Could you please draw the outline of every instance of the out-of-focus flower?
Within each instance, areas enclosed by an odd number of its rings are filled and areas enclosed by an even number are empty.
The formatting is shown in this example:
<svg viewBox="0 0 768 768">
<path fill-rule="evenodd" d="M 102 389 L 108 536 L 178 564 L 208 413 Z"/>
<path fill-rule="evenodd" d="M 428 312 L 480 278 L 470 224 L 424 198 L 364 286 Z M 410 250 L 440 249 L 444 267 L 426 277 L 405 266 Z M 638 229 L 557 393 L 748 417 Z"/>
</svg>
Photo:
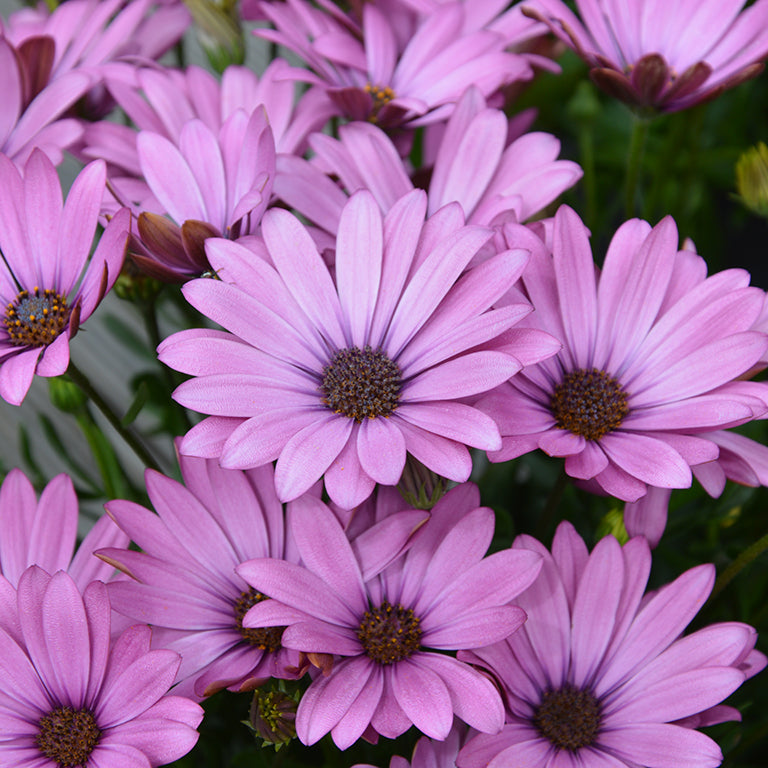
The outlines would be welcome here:
<svg viewBox="0 0 768 768">
<path fill-rule="evenodd" d="M 90 74 L 94 88 L 80 108 L 91 116 L 106 114 L 113 106 L 101 87 L 101 81 L 113 62 L 122 58 L 153 60 L 158 58 L 178 42 L 190 23 L 190 17 L 182 2 L 163 3 L 156 0 L 68 0 L 49 13 L 44 4 L 20 10 L 10 15 L 4 34 L 17 46 L 38 46 L 45 43 L 44 52 L 33 48 L 35 55 L 25 57 L 34 74 L 31 82 L 37 84 L 52 82 L 75 70 Z M 52 41 L 50 49 L 46 41 Z"/>
<path fill-rule="evenodd" d="M 751 370 L 767 349 L 768 335 L 752 329 L 763 307 L 764 292 L 749 285 L 749 273 L 735 268 L 706 278 L 705 262 L 692 252 L 678 250 L 677 229 L 669 216 L 655 227 L 636 219 L 623 224 L 612 239 L 601 273 L 597 276 L 585 226 L 571 209 L 563 206 L 554 217 L 553 254 L 534 252 L 522 282 L 536 310 L 529 322 L 565 341 L 562 353 L 522 372 L 477 404 L 498 421 L 504 447 L 489 456 L 495 461 L 510 459 L 539 447 L 552 456 L 565 457 L 565 472 L 582 481 L 593 479 L 599 489 L 626 501 L 637 501 L 649 487 L 684 488 L 692 483 L 691 466 L 717 460 L 720 447 L 707 433 L 743 424 L 766 413 L 768 391 L 763 383 L 736 380 Z"/>
<path fill-rule="evenodd" d="M 22 573 L 31 565 L 39 566 L 51 574 L 59 570 L 67 571 L 82 592 L 92 580 L 108 581 L 114 570 L 92 555 L 96 548 L 108 546 L 127 546 L 128 538 L 107 516 L 103 516 L 89 532 L 75 554 L 78 516 L 78 500 L 71 480 L 68 475 L 62 474 L 49 481 L 37 500 L 33 486 L 21 470 L 13 469 L 7 475 L 0 488 L 0 573 L 13 587 L 17 586 Z"/>
<path fill-rule="evenodd" d="M 116 768 L 123 765 L 158 766 L 173 762 L 188 752 L 196 742 L 203 713 L 199 705 L 187 699 L 166 694 L 172 684 L 180 661 L 178 654 L 167 650 L 150 650 L 150 628 L 137 625 L 126 630 L 114 643 L 110 643 L 110 607 L 105 585 L 95 580 L 81 593 L 68 574 L 61 571 L 52 576 L 33 565 L 22 574 L 16 595 L 20 633 L 8 633 L 3 615 L 0 620 L 0 716 L 3 726 L 0 742 L 0 762 L 4 765 L 32 765 L 44 768 L 75 766 L 82 768 Z"/>
<path fill-rule="evenodd" d="M 282 647 L 279 628 L 260 630 L 244 629 L 242 619 L 249 607 L 263 598 L 235 573 L 235 566 L 253 557 L 297 558 L 285 536 L 282 507 L 274 494 L 273 470 L 268 466 L 246 472 L 221 469 L 215 461 L 180 456 L 180 468 L 187 487 L 152 470 L 146 473 L 147 491 L 158 515 L 133 502 L 120 500 L 107 502 L 108 513 L 143 551 L 105 547 L 97 555 L 133 578 L 109 584 L 110 600 L 115 611 L 153 626 L 153 646 L 176 650 L 183 656 L 174 691 L 200 699 L 221 689 L 250 690 L 272 677 L 293 679 L 299 675 L 299 653 Z"/>
<path fill-rule="evenodd" d="M 62 375 L 69 365 L 69 342 L 82 322 L 92 314 L 117 277 L 124 256 L 131 216 L 127 210 L 119 211 L 107 225 L 93 254 L 91 248 L 105 186 L 105 164 L 99 161 L 90 164 L 77 175 L 64 204 L 56 170 L 43 152 L 35 149 L 24 167 L 24 177 L 9 159 L 0 154 L 0 247 L 3 257 L 0 267 L 0 299 L 6 310 L 0 333 L 0 394 L 7 402 L 17 405 L 23 401 L 35 374 L 48 377 Z"/>
<path fill-rule="evenodd" d="M 289 505 L 289 523 L 304 567 L 278 560 L 252 560 L 240 566 L 237 571 L 258 590 L 274 599 L 255 605 L 244 619 L 244 626 L 285 625 L 283 644 L 301 651 L 339 656 L 325 674 L 317 677 L 300 699 L 295 730 L 304 744 L 313 744 L 330 731 L 336 745 L 345 750 L 366 732 L 394 739 L 413 724 L 428 736 L 445 740 L 456 716 L 482 732 L 495 733 L 503 723 L 502 704 L 495 686 L 484 676 L 441 651 L 475 648 L 508 636 L 522 624 L 526 614 L 509 603 L 537 577 L 540 556 L 530 551 L 509 549 L 483 558 L 493 534 L 494 515 L 491 509 L 477 507 L 478 495 L 475 486 L 461 486 L 440 499 L 404 554 L 394 556 L 401 548 L 400 539 L 385 535 L 360 537 L 351 545 L 334 514 L 318 499 L 306 495 Z"/>
<path fill-rule="evenodd" d="M 2 73 L 3 97 L 0 101 L 0 152 L 21 167 L 36 147 L 43 151 L 54 164 L 58 165 L 62 160 L 64 151 L 80 139 L 84 129 L 75 118 L 61 118 L 63 114 L 87 91 L 94 81 L 93 76 L 81 71 L 68 73 L 49 85 L 47 73 L 37 73 L 34 68 L 38 62 L 47 60 L 53 55 L 54 43 L 51 37 L 34 38 L 18 48 L 3 36 L 2 23 L 0 20 L 0 69 Z"/>
<path fill-rule="evenodd" d="M 487 391 L 519 370 L 524 362 L 552 355 L 558 342 L 546 335 L 508 339 L 503 334 L 531 309 L 525 302 L 491 310 L 492 304 L 516 281 L 528 258 L 523 251 L 504 251 L 461 277 L 469 261 L 493 234 L 486 228 L 465 225 L 458 205 L 446 207 L 425 222 L 426 195 L 418 189 L 402 197 L 383 218 L 371 194 L 363 189 L 352 196 L 342 212 L 336 248 L 335 282 L 303 225 L 285 210 L 268 210 L 262 225 L 264 259 L 239 244 L 224 240 L 207 240 L 207 255 L 220 280 L 191 280 L 182 291 L 190 303 L 229 332 L 190 329 L 170 336 L 157 349 L 162 362 L 196 377 L 182 384 L 173 394 L 178 403 L 211 415 L 187 433 L 180 446 L 183 453 L 221 459 L 222 467 L 251 468 L 277 459 L 275 478 L 278 495 L 284 502 L 298 497 L 324 475 L 326 491 L 336 504 L 350 510 L 368 497 L 376 484 L 397 485 L 409 453 L 440 475 L 461 482 L 469 477 L 472 465 L 467 445 L 490 451 L 502 445 L 493 419 L 462 400 Z"/>
<path fill-rule="evenodd" d="M 560 0 L 526 0 L 524 7 L 532 16 L 548 24 L 554 34 L 571 47 L 588 64 L 593 81 L 611 95 L 641 110 L 676 111 L 715 97 L 723 91 L 759 74 L 768 51 L 768 0 L 759 0 L 742 12 L 746 0 L 698 0 L 694 3 L 660 2 L 653 0 L 628 0 L 621 2 L 576 0 L 580 19 Z"/>
<path fill-rule="evenodd" d="M 760 141 L 756 146 L 749 149 L 740 155 L 736 165 L 736 187 L 741 201 L 745 206 L 761 216 L 768 218 L 768 146 Z"/>
<path fill-rule="evenodd" d="M 503 35 L 486 30 L 464 31 L 465 11 L 461 2 L 444 3 L 425 19 L 401 46 L 395 27 L 385 11 L 373 4 L 364 4 L 361 37 L 333 16 L 301 0 L 290 0 L 285 3 L 263 3 L 262 8 L 277 30 L 257 29 L 256 34 L 285 46 L 305 60 L 311 71 L 294 70 L 294 77 L 325 87 L 341 113 L 353 120 L 369 120 L 386 129 L 424 125 L 445 119 L 466 88 L 474 84 L 486 97 L 511 82 L 529 80 L 533 73 L 524 57 L 504 51 L 505 41 Z"/>
<path fill-rule="evenodd" d="M 237 0 L 183 0 L 193 16 L 198 39 L 213 69 L 221 73 L 230 65 L 242 65 L 245 55 L 244 37 L 237 8 Z"/>
<path fill-rule="evenodd" d="M 765 655 L 753 649 L 757 634 L 749 625 L 733 622 L 712 625 L 681 638 L 681 634 L 707 598 L 715 579 L 712 565 L 697 566 L 654 593 L 643 595 L 651 565 L 650 549 L 642 537 L 633 538 L 622 548 L 611 535 L 602 539 L 590 553 L 570 523 L 560 523 L 550 554 L 538 541 L 527 536 L 517 537 L 512 549 L 531 549 L 545 558 L 540 577 L 516 601 L 529 615 L 523 627 L 504 641 L 480 650 L 459 652 L 461 659 L 481 666 L 499 681 L 506 704 L 506 724 L 500 734 L 475 736 L 461 751 L 457 763 L 460 768 L 498 768 L 522 763 L 531 768 L 597 766 L 628 767 L 681 765 L 714 768 L 723 760 L 718 744 L 694 728 L 741 718 L 737 710 L 719 703 L 766 665 Z"/>
<path fill-rule="evenodd" d="M 554 136 L 540 132 L 527 134 L 507 143 L 509 120 L 500 110 L 487 108 L 480 92 L 472 87 L 464 93 L 448 123 L 439 146 L 428 189 L 428 216 L 452 201 L 461 204 L 467 223 L 499 227 L 507 220 L 524 221 L 534 216 L 581 177 L 582 171 L 576 163 L 557 159 L 561 144 Z M 393 143 L 380 128 L 368 123 L 356 122 L 339 127 L 339 140 L 323 134 L 313 134 L 309 141 L 316 154 L 313 163 L 294 156 L 278 156 L 275 194 L 304 215 L 332 233 L 336 233 L 341 210 L 346 198 L 335 181 L 325 176 L 320 169 L 339 181 L 348 194 L 365 187 L 370 190 L 385 213 L 397 200 L 414 187 Z"/>
</svg>

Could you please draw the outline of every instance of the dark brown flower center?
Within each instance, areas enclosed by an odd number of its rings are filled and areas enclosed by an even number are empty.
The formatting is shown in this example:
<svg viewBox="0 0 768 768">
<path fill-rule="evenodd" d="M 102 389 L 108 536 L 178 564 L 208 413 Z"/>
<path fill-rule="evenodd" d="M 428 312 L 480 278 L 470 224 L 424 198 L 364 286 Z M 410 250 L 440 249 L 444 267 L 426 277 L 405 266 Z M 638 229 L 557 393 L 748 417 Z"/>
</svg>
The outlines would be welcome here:
<svg viewBox="0 0 768 768">
<path fill-rule="evenodd" d="M 389 359 L 383 351 L 367 346 L 362 350 L 357 347 L 338 350 L 323 371 L 323 378 L 320 389 L 323 395 L 323 402 L 336 413 L 342 414 L 359 422 L 366 418 L 385 417 L 392 413 L 398 405 L 401 386 L 401 373 L 397 365 Z"/>
<path fill-rule="evenodd" d="M 8 304 L 5 313 L 4 323 L 10 337 L 10 342 L 15 346 L 26 346 L 37 347 L 49 345 L 66 327 L 71 312 L 65 297 L 50 289 L 41 290 L 36 286 L 31 293 L 25 290 L 20 292 L 14 302 Z"/>
<path fill-rule="evenodd" d="M 598 440 L 611 431 L 617 429 L 628 414 L 627 394 L 616 380 L 603 371 L 593 368 L 588 370 L 579 369 L 568 373 L 555 389 L 550 405 L 558 428 L 568 430 L 589 440 Z"/>
<path fill-rule="evenodd" d="M 411 656 L 419 647 L 422 634 L 419 618 L 415 616 L 412 609 L 406 609 L 399 605 L 393 606 L 385 600 L 379 607 L 365 612 L 357 634 L 365 652 L 372 660 L 384 665 L 398 662 Z"/>
<path fill-rule="evenodd" d="M 36 739 L 37 744 L 42 753 L 61 768 L 74 768 L 85 765 L 101 736 L 101 732 L 96 723 L 93 713 L 88 710 L 75 710 L 69 707 L 59 707 L 41 718 L 39 722 L 39 729 Z"/>
<path fill-rule="evenodd" d="M 242 636 L 249 644 L 269 652 L 277 652 L 281 647 L 281 639 L 285 627 L 281 626 L 276 627 L 248 628 L 243 627 L 243 618 L 250 608 L 268 598 L 251 587 L 248 591 L 244 591 L 235 602 L 234 609 L 237 628 Z"/>
<path fill-rule="evenodd" d="M 544 692 L 541 702 L 532 721 L 543 737 L 559 748 L 575 751 L 593 744 L 597 736 L 601 721 L 601 708 L 599 703 L 590 692 L 566 686 L 558 690 L 549 690 Z"/>
<path fill-rule="evenodd" d="M 364 91 L 371 94 L 373 102 L 372 111 L 368 121 L 376 123 L 378 114 L 383 107 L 395 98 L 395 94 L 393 90 L 390 86 L 386 86 L 374 85 L 369 82 L 364 87 Z"/>
</svg>

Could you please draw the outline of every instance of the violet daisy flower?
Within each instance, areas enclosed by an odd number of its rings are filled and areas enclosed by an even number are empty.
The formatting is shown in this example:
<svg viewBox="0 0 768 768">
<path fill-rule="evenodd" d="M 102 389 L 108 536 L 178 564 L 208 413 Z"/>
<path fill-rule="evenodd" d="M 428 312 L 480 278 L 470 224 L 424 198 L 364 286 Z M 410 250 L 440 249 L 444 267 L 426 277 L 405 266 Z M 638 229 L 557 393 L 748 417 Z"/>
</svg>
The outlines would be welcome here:
<svg viewBox="0 0 768 768">
<path fill-rule="evenodd" d="M 137 227 L 143 248 L 132 248 L 131 256 L 145 272 L 163 280 L 186 279 L 210 270 L 204 247 L 205 240 L 211 237 L 229 237 L 234 239 L 255 233 L 269 201 L 275 173 L 275 146 L 267 115 L 262 106 L 249 113 L 238 108 L 223 123 L 216 134 L 201 120 L 196 118 L 187 122 L 181 130 L 177 144 L 157 133 L 144 130 L 137 135 L 137 150 L 143 176 L 153 196 L 170 218 L 150 212 L 140 213 Z"/>
<path fill-rule="evenodd" d="M 746 0 L 696 0 L 692 2 L 659 3 L 654 0 L 628 0 L 624 2 L 605 0 L 575 0 L 581 20 L 560 0 L 532 0 L 525 3 L 525 11 L 549 25 L 554 34 L 573 49 L 590 66 L 590 75 L 594 82 L 609 94 L 641 110 L 676 111 L 715 97 L 723 91 L 760 74 L 768 52 L 768 0 L 759 0 L 742 12 Z"/>
<path fill-rule="evenodd" d="M 215 461 L 179 456 L 180 467 L 186 486 L 151 470 L 146 473 L 147 492 L 158 515 L 133 502 L 118 499 L 105 504 L 109 514 L 143 551 L 138 552 L 122 548 L 102 548 L 97 556 L 133 578 L 109 584 L 110 601 L 116 612 L 154 626 L 154 646 L 176 650 L 183 656 L 175 691 L 200 699 L 226 687 L 235 690 L 249 690 L 271 677 L 291 679 L 299 676 L 299 653 L 281 646 L 279 629 L 256 630 L 243 628 L 242 619 L 248 608 L 262 597 L 235 573 L 235 566 L 253 557 L 272 557 L 299 560 L 285 534 L 282 506 L 275 496 L 272 467 L 266 466 L 245 472 L 221 469 Z"/>
<path fill-rule="evenodd" d="M 24 570 L 31 565 L 38 565 L 49 573 L 66 570 L 82 592 L 92 580 L 108 581 L 114 570 L 93 556 L 94 549 L 107 546 L 127 546 L 129 539 L 106 514 L 91 528 L 75 554 L 78 517 L 78 500 L 70 477 L 65 474 L 58 475 L 46 485 L 38 499 L 31 483 L 20 469 L 11 469 L 0 487 L 0 574 L 15 588 Z"/>
<path fill-rule="evenodd" d="M 470 87 L 459 100 L 439 144 L 428 190 L 428 216 L 450 202 L 460 202 L 468 223 L 499 227 L 507 220 L 524 221 L 534 216 L 581 178 L 582 170 L 575 162 L 557 159 L 561 144 L 553 135 L 539 132 L 525 134 L 508 143 L 509 121 L 502 111 L 486 107 L 485 99 L 476 88 Z M 294 156 L 278 156 L 275 194 L 304 215 L 330 232 L 336 233 L 341 209 L 346 199 L 336 182 L 321 172 L 320 168 L 333 177 L 350 193 L 367 187 L 385 212 L 414 186 L 394 144 L 384 132 L 369 123 L 355 122 L 340 127 L 338 140 L 324 134 L 313 134 L 309 140 L 315 155 L 313 163 Z"/>
<path fill-rule="evenodd" d="M 502 449 L 489 455 L 492 461 L 505 461 L 539 447 L 552 456 L 565 457 L 565 472 L 581 480 L 594 480 L 602 491 L 626 501 L 637 501 L 649 487 L 688 488 L 692 481 L 691 466 L 716 460 L 720 449 L 708 433 L 747 422 L 766 413 L 768 394 L 765 384 L 736 380 L 751 369 L 767 349 L 768 336 L 752 329 L 763 302 L 764 292 L 749 285 L 749 273 L 734 268 L 701 280 L 698 275 L 706 267 L 698 255 L 677 249 L 677 230 L 670 216 L 654 227 L 637 219 L 621 225 L 611 242 L 601 274 L 596 275 L 585 226 L 571 209 L 563 206 L 554 217 L 553 255 L 534 253 L 522 281 L 536 310 L 530 322 L 565 341 L 559 355 L 525 370 L 477 404 L 498 422 L 503 441 Z"/>
<path fill-rule="evenodd" d="M 7 402 L 18 405 L 23 401 L 35 374 L 48 377 L 64 374 L 69 364 L 69 343 L 81 323 L 92 314 L 118 275 L 127 243 L 130 215 L 125 209 L 115 215 L 105 229 L 94 252 L 90 253 L 105 185 L 105 164 L 98 160 L 80 171 L 63 204 L 59 178 L 50 160 L 36 149 L 25 164 L 23 177 L 8 158 L 0 154 L 0 300 L 5 307 L 4 321 L 0 329 L 0 394 Z"/>
<path fill-rule="evenodd" d="M 464 31 L 465 9 L 461 2 L 446 2 L 424 19 L 402 48 L 391 19 L 377 5 L 365 3 L 362 14 L 362 39 L 332 15 L 315 8 L 303 0 L 289 0 L 284 3 L 260 3 L 262 9 L 277 30 L 257 29 L 254 34 L 285 46 L 306 61 L 312 72 L 294 70 L 294 77 L 325 87 L 342 114 L 353 120 L 371 120 L 386 129 L 402 126 L 414 127 L 443 120 L 452 112 L 453 106 L 467 87 L 474 84 L 486 97 L 512 82 L 529 80 L 534 72 L 523 57 L 503 51 L 506 43 L 503 35 L 486 30 Z"/>
<path fill-rule="evenodd" d="M 737 710 L 719 703 L 767 664 L 765 656 L 754 649 L 756 633 L 749 625 L 733 622 L 712 625 L 684 637 L 680 636 L 706 599 L 714 583 L 714 567 L 708 564 L 694 568 L 654 593 L 643 595 L 651 565 L 650 549 L 642 537 L 633 538 L 622 548 L 611 535 L 602 539 L 590 553 L 571 525 L 564 521 L 557 529 L 551 554 L 535 538 L 519 536 L 512 549 L 531 549 L 544 557 L 540 578 L 516 600 L 529 614 L 525 626 L 504 641 L 482 649 L 458 654 L 465 661 L 480 665 L 500 682 L 506 705 L 506 725 L 498 735 L 477 735 L 461 750 L 457 763 L 462 768 L 499 768 L 520 763 L 533 768 L 599 766 L 603 768 L 671 768 L 682 765 L 698 768 L 715 768 L 723 758 L 717 743 L 693 728 L 741 718 Z"/>
<path fill-rule="evenodd" d="M 224 240 L 207 240 L 207 254 L 220 280 L 193 280 L 182 288 L 187 301 L 229 331 L 189 330 L 169 336 L 157 350 L 162 362 L 197 377 L 181 384 L 172 396 L 184 406 L 211 415 L 183 437 L 181 452 L 219 459 L 223 467 L 252 468 L 277 459 L 275 478 L 278 495 L 284 502 L 298 497 L 324 475 L 327 494 L 340 506 L 350 510 L 369 496 L 375 484 L 394 485 L 400 480 L 408 452 L 437 474 L 462 483 L 473 468 L 467 445 L 486 450 L 502 447 L 492 418 L 461 400 L 494 388 L 527 363 L 554 353 L 558 343 L 549 336 L 503 336 L 531 308 L 523 303 L 490 310 L 491 305 L 516 281 L 528 258 L 524 251 L 504 251 L 458 279 L 474 255 L 491 237 L 491 229 L 464 225 L 458 206 L 448 206 L 425 222 L 426 195 L 417 189 L 399 200 L 384 218 L 370 193 L 363 189 L 352 196 L 342 212 L 336 251 L 335 282 L 305 228 L 288 211 L 268 210 L 261 225 L 266 251 L 274 266 L 241 245 Z"/>
<path fill-rule="evenodd" d="M 51 37 L 37 37 L 26 44 L 27 57 L 4 36 L 0 18 L 0 70 L 3 80 L 3 97 L 0 101 L 0 153 L 8 157 L 21 167 L 36 147 L 44 152 L 54 164 L 58 165 L 63 159 L 63 151 L 80 139 L 84 129 L 76 119 L 61 117 L 88 89 L 94 81 L 93 76 L 84 72 L 70 72 L 50 84 L 44 74 L 40 80 L 34 70 L 35 63 L 51 57 L 55 46 Z"/>
<path fill-rule="evenodd" d="M 477 507 L 479 495 L 475 486 L 465 485 L 455 488 L 438 502 L 404 554 L 391 558 L 401 547 L 400 541 L 390 536 L 370 536 L 351 545 L 333 512 L 318 499 L 307 495 L 289 505 L 289 522 L 303 565 L 266 559 L 248 561 L 237 570 L 253 587 L 272 598 L 253 607 L 243 621 L 245 626 L 284 625 L 283 644 L 301 651 L 339 656 L 303 693 L 296 716 L 296 733 L 305 744 L 312 744 L 330 731 L 336 745 L 345 750 L 364 734 L 396 738 L 413 724 L 428 736 L 445 740 L 456 716 L 482 732 L 495 733 L 502 727 L 503 713 L 497 689 L 486 677 L 441 651 L 481 647 L 492 637 L 505 638 L 525 621 L 524 611 L 508 604 L 537 577 L 540 556 L 521 549 L 503 551 L 483 558 L 493 534 L 494 515 L 491 509 Z"/>
<path fill-rule="evenodd" d="M 170 763 L 186 754 L 196 743 L 203 713 L 199 705 L 185 698 L 165 695 L 172 684 L 180 660 L 178 654 L 167 650 L 150 650 L 150 628 L 137 625 L 126 630 L 114 643 L 110 643 L 110 607 L 105 585 L 95 580 L 81 594 L 72 579 L 61 570 L 53 576 L 34 566 L 26 570 L 20 580 L 17 593 L 20 636 L 8 633 L 0 617 L 0 720 L 3 726 L 0 741 L 0 763 L 11 766 L 106 768 L 131 765 L 149 767 Z"/>
</svg>

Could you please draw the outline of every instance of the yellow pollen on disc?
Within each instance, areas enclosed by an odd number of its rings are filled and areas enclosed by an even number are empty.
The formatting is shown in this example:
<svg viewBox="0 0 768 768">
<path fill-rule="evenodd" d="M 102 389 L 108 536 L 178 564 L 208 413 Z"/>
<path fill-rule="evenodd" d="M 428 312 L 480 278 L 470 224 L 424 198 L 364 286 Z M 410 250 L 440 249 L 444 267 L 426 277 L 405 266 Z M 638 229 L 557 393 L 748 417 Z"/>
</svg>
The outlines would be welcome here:
<svg viewBox="0 0 768 768">
<path fill-rule="evenodd" d="M 53 342 L 67 326 L 71 311 L 64 296 L 51 289 L 41 289 L 36 286 L 30 291 L 24 290 L 19 293 L 15 300 L 6 306 L 4 323 L 12 345 L 17 346 L 38 347 L 45 346 Z"/>
<path fill-rule="evenodd" d="M 387 104 L 395 98 L 395 91 L 389 86 L 374 85 L 369 82 L 364 87 L 364 91 L 370 94 L 373 100 L 373 105 L 371 114 L 368 119 L 371 122 L 377 122 L 379 111 Z"/>
</svg>

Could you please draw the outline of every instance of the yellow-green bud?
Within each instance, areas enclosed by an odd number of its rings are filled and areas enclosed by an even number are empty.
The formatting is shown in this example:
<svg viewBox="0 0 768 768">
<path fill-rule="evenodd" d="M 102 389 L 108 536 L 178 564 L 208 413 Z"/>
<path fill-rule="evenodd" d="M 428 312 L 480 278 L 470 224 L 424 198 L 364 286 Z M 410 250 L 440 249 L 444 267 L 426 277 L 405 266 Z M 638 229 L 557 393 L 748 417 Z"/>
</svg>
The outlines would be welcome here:
<svg viewBox="0 0 768 768">
<path fill-rule="evenodd" d="M 220 74 L 229 66 L 243 64 L 245 56 L 244 36 L 237 9 L 237 0 L 183 0 L 193 18 L 197 31 L 200 44 L 207 56 L 212 67 Z"/>
<path fill-rule="evenodd" d="M 67 413 L 77 413 L 82 409 L 88 399 L 79 386 L 74 383 L 64 376 L 59 376 L 48 379 L 49 391 L 49 396 L 52 404 L 58 409 Z"/>
<path fill-rule="evenodd" d="M 736 186 L 739 198 L 746 207 L 761 216 L 768 218 L 768 147 L 761 141 L 756 147 L 752 147 L 742 153 L 736 164 Z"/>
</svg>

